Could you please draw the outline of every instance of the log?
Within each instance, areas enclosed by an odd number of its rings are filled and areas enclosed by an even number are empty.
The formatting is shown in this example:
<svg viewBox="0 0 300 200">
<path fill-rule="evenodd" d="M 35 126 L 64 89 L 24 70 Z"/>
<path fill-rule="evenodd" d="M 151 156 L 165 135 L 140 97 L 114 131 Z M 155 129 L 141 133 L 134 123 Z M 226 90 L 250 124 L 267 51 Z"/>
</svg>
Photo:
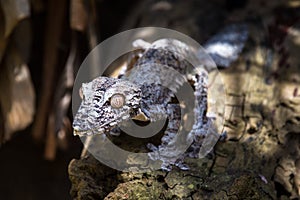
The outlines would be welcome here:
<svg viewBox="0 0 300 200">
<path fill-rule="evenodd" d="M 69 169 L 69 176 L 72 183 L 71 196 L 75 199 L 258 199 L 299 198 L 300 120 L 300 102 L 299 85 L 300 79 L 299 66 L 300 62 L 296 55 L 300 48 L 296 43 L 300 38 L 299 29 L 288 23 L 299 16 L 296 8 L 284 1 L 279 1 L 275 4 L 262 6 L 256 1 L 249 3 L 242 9 L 229 13 L 217 10 L 225 6 L 221 1 L 212 1 L 210 8 L 214 8 L 215 17 L 210 13 L 211 19 L 219 19 L 214 21 L 214 25 L 207 24 L 207 31 L 201 35 L 201 31 L 204 27 L 195 23 L 195 19 L 207 16 L 201 4 L 193 1 L 183 9 L 174 2 L 170 4 L 173 11 L 171 12 L 166 5 L 144 5 L 138 11 L 145 15 L 132 14 L 131 24 L 139 20 L 140 26 L 155 25 L 156 13 L 154 8 L 164 10 L 165 14 L 161 21 L 162 25 L 179 31 L 183 30 L 190 35 L 198 35 L 197 41 L 203 42 L 218 26 L 224 24 L 228 20 L 232 20 L 233 16 L 241 21 L 246 21 L 249 13 L 258 20 L 247 22 L 249 30 L 249 37 L 244 50 L 238 60 L 228 68 L 220 71 L 226 88 L 225 113 L 224 129 L 227 133 L 226 139 L 219 141 L 212 152 L 202 159 L 186 158 L 186 163 L 190 166 L 190 170 L 185 171 L 175 168 L 170 172 L 158 171 L 139 173 L 117 171 L 102 164 L 88 153 L 80 159 L 75 159 L 70 162 Z M 188 27 L 183 23 L 179 28 L 174 16 L 191 17 L 191 23 Z M 289 19 L 282 19 L 278 13 L 289 13 Z M 283 49 L 288 52 L 289 57 L 282 53 Z M 285 34 L 279 34 L 282 29 L 283 25 Z M 217 17 L 221 12 L 224 18 Z M 205 7 L 209 6 L 210 2 L 206 2 Z M 274 25 L 276 29 L 269 31 Z"/>
</svg>

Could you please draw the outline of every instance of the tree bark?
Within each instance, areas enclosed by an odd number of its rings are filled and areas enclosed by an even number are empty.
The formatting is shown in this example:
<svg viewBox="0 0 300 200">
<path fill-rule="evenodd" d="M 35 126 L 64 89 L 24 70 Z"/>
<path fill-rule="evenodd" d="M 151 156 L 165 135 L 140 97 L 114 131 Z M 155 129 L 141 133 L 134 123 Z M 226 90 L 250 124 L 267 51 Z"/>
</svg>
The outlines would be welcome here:
<svg viewBox="0 0 300 200">
<path fill-rule="evenodd" d="M 195 159 L 187 158 L 186 162 L 190 167 L 190 171 L 182 171 L 175 168 L 170 172 L 157 171 L 150 173 L 125 173 L 116 171 L 105 166 L 88 153 L 84 158 L 77 160 L 72 160 L 69 166 L 69 176 L 72 183 L 71 196 L 76 199 L 259 199 L 294 198 L 299 197 L 300 187 L 299 183 L 300 171 L 300 104 L 299 84 L 300 80 L 299 66 L 300 62 L 296 55 L 300 48 L 295 41 L 300 39 L 299 28 L 297 35 L 292 30 L 291 25 L 287 25 L 283 19 L 280 25 L 276 24 L 277 28 L 269 31 L 276 21 L 269 20 L 267 24 L 262 20 L 273 18 L 278 19 L 278 11 L 285 13 L 290 13 L 289 19 L 300 17 L 294 8 L 286 6 L 279 9 L 276 4 L 266 8 L 252 2 L 251 4 L 238 11 L 230 13 L 214 11 L 216 16 L 210 15 L 212 19 L 218 19 L 214 25 L 208 25 L 207 32 L 198 35 L 198 41 L 203 41 L 217 28 L 213 26 L 223 24 L 227 20 L 234 16 L 241 21 L 247 19 L 247 12 L 252 11 L 252 15 L 259 20 L 248 22 L 249 38 L 245 48 L 239 59 L 228 68 L 220 71 L 226 88 L 225 119 L 224 129 L 227 133 L 227 139 L 218 142 L 212 153 L 202 159 Z M 202 8 L 198 8 L 192 3 L 186 7 L 192 21 L 201 15 L 205 16 L 204 12 L 196 14 Z M 142 16 L 135 13 L 133 16 L 140 16 L 140 26 L 155 24 L 149 14 Z M 280 31 L 280 26 L 286 26 L 287 28 L 284 36 L 275 31 Z M 173 21 L 172 16 L 177 14 L 168 14 L 168 20 L 164 18 L 160 23 Z M 187 33 L 191 30 L 186 27 L 170 26 L 176 30 L 184 29 Z M 191 22 L 190 27 L 194 26 L 193 31 L 201 31 L 201 27 Z M 221 12 L 225 19 L 221 19 L 217 17 Z M 212 5 L 215 10 L 223 5 Z M 178 11 L 177 15 L 186 16 Z M 173 9 L 178 9 L 174 2 Z M 288 50 L 289 58 L 284 52 Z M 197 33 L 193 32 L 189 35 L 197 35 Z M 130 21 L 137 20 L 129 17 Z"/>
</svg>

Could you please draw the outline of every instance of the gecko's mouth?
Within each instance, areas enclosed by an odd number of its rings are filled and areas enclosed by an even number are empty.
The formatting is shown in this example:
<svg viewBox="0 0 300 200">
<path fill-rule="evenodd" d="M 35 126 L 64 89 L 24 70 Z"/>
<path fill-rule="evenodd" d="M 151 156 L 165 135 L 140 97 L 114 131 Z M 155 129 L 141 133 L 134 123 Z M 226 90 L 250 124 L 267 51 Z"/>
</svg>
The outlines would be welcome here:
<svg viewBox="0 0 300 200">
<path fill-rule="evenodd" d="M 137 115 L 131 118 L 131 119 L 143 122 L 148 122 L 151 120 L 141 111 L 139 111 Z"/>
<path fill-rule="evenodd" d="M 115 129 L 116 125 L 111 125 L 112 123 L 116 123 L 114 122 L 113 122 L 110 124 L 98 127 L 94 127 L 93 129 L 88 129 L 82 130 L 81 127 L 73 126 L 74 130 L 74 132 L 73 130 L 74 135 L 83 136 L 87 136 L 99 134 L 104 134 L 110 132 L 114 127 Z"/>
<path fill-rule="evenodd" d="M 74 132 L 74 135 L 82 136 L 86 136 L 98 134 L 103 134 L 111 132 L 113 129 L 117 127 L 117 124 L 121 123 L 124 119 L 128 119 L 130 118 L 137 121 L 144 122 L 148 122 L 150 121 L 148 117 L 139 109 L 138 108 L 135 112 L 131 112 L 131 113 L 128 112 L 123 114 L 121 117 L 115 118 L 112 120 L 102 124 L 98 127 L 94 126 L 93 128 L 90 128 L 86 125 L 90 124 L 86 121 L 79 120 L 77 119 L 82 117 L 76 115 L 75 118 L 73 125 Z M 76 122 L 80 122 L 81 123 L 76 123 Z M 87 119 L 89 118 L 84 118 Z"/>
</svg>

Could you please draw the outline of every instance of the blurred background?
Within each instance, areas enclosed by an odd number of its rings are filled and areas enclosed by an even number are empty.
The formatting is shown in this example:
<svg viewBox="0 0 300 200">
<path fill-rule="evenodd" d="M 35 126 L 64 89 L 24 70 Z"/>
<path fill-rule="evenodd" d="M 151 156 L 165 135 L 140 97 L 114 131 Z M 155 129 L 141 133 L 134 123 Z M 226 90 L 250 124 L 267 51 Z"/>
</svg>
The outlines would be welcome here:
<svg viewBox="0 0 300 200">
<path fill-rule="evenodd" d="M 71 185 L 68 176 L 68 165 L 71 159 L 80 157 L 82 145 L 78 137 L 73 137 L 72 128 L 71 96 L 73 83 L 76 73 L 85 56 L 100 42 L 117 33 L 133 28 L 147 26 L 154 26 L 170 28 L 186 34 L 195 39 L 201 44 L 227 24 L 239 22 L 256 23 L 261 29 L 256 33 L 265 39 L 259 45 L 270 48 L 281 56 L 276 61 L 281 66 L 288 67 L 288 52 L 281 47 L 287 34 L 295 34 L 299 41 L 299 31 L 300 1 L 296 0 L 280 1 L 214 0 L 210 1 L 194 0 L 189 1 L 179 0 L 63 0 L 0 0 L 0 145 L 0 199 L 71 199 L 70 193 Z M 266 67 L 265 83 L 270 84 L 277 79 L 284 70 L 278 67 L 272 68 Z M 292 195 L 283 183 L 276 186 L 283 194 Z M 275 59 L 274 55 L 264 59 Z M 250 64 L 245 57 L 244 63 Z M 298 96 L 298 89 L 293 92 Z"/>
<path fill-rule="evenodd" d="M 106 1 L 56 0 L 52 1 L 36 0 L 2 0 L 0 4 L 0 89 L 0 142 L 0 199 L 71 199 L 69 193 L 71 186 L 67 173 L 69 160 L 80 157 L 82 145 L 78 137 L 73 136 L 71 125 L 72 117 L 70 105 L 73 81 L 80 64 L 89 51 L 102 40 L 118 32 L 131 7 L 135 5 L 135 1 Z"/>
</svg>

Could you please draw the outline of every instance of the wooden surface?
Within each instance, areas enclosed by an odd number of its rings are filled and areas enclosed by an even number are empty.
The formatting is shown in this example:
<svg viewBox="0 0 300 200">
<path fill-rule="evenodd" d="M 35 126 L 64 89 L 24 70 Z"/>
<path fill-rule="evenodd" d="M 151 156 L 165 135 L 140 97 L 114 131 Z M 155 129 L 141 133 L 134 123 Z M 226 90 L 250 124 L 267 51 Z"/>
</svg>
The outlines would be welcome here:
<svg viewBox="0 0 300 200">
<path fill-rule="evenodd" d="M 220 1 L 213 1 L 204 5 L 199 2 L 182 5 L 171 4 L 173 11 L 167 5 L 150 6 L 143 2 L 128 20 L 123 29 L 133 28 L 131 24 L 138 24 L 138 26 L 148 26 L 153 25 L 169 27 L 181 31 L 195 37 L 198 41 L 202 42 L 224 24 L 236 21 L 246 21 L 249 27 L 249 39 L 243 52 L 238 61 L 228 68 L 221 70 L 222 76 L 226 90 L 225 124 L 224 129 L 227 133 L 227 140 L 218 142 L 213 152 L 207 157 L 203 159 L 186 159 L 187 164 L 191 167 L 191 171 L 182 171 L 175 169 L 168 173 L 160 171 L 149 173 L 138 174 L 117 172 L 101 164 L 90 155 L 78 160 L 73 160 L 69 166 L 69 176 L 73 185 L 71 192 L 72 197 L 78 199 L 223 199 L 283 199 L 299 197 L 300 191 L 300 75 L 300 61 L 299 57 L 300 47 L 300 32 L 295 23 L 299 18 L 299 6 L 287 0 L 283 7 L 280 1 L 273 5 L 256 1 L 242 8 L 229 12 L 223 10 L 225 5 Z M 209 15 L 214 20 L 214 24 L 210 23 L 205 26 L 199 22 Z M 161 9 L 160 13 L 164 18 L 155 14 L 157 7 Z M 180 16 L 183 21 L 177 20 L 176 16 Z M 140 15 L 147 6 L 144 15 Z"/>
</svg>

